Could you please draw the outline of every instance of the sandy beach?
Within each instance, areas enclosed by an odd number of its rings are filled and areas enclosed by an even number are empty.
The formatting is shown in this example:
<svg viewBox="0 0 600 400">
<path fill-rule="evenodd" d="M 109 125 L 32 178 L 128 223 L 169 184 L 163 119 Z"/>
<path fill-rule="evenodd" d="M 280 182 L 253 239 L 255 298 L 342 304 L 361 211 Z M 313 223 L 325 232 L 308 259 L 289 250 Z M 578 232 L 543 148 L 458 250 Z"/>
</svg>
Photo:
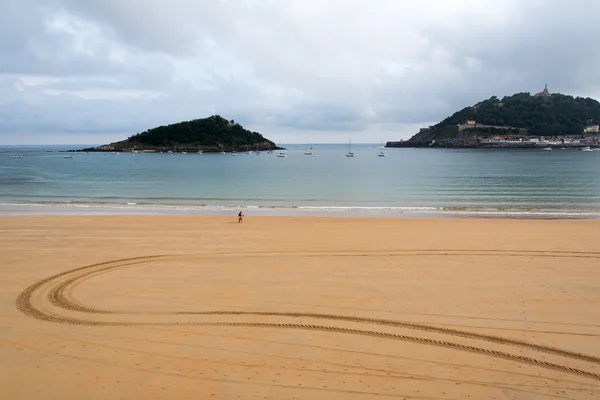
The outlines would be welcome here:
<svg viewBox="0 0 600 400">
<path fill-rule="evenodd" d="M 130 216 L 24 216 L 0 218 L 0 246 L 2 277 L 0 284 L 0 399 L 497 399 L 600 399 L 600 221 L 580 220 L 423 219 L 249 217 L 240 225 L 234 217 Z"/>
</svg>

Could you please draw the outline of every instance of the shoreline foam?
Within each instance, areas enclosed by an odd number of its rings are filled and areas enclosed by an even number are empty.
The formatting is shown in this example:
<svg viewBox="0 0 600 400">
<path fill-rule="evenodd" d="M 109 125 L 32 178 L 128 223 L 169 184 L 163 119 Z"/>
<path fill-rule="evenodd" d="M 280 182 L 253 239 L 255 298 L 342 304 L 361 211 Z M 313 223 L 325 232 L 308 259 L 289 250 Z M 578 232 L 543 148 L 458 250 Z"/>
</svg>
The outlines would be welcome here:
<svg viewBox="0 0 600 400">
<path fill-rule="evenodd" d="M 242 209 L 246 214 L 255 216 L 332 217 L 407 218 L 498 218 L 521 219 L 586 219 L 595 220 L 600 219 L 600 210 L 507 208 L 447 207 L 399 207 L 377 206 L 282 206 L 247 205 L 226 205 L 162 204 L 126 202 L 122 203 L 72 202 L 56 202 L 40 203 L 0 202 L 0 216 L 57 215 L 143 215 L 222 216 L 233 215 Z"/>
</svg>

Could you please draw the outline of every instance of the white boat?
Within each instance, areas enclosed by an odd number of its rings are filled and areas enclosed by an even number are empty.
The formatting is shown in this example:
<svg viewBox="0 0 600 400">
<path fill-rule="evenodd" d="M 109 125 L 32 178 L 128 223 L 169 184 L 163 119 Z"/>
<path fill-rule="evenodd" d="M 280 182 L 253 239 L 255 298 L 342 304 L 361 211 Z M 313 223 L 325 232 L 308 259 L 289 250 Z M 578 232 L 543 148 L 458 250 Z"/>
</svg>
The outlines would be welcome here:
<svg viewBox="0 0 600 400">
<path fill-rule="evenodd" d="M 348 152 L 346 153 L 346 157 L 353 157 L 356 155 L 352 152 L 351 151 L 351 140 L 350 138 L 349 143 Z"/>
<path fill-rule="evenodd" d="M 304 150 L 304 155 L 311 155 L 313 154 L 312 150 L 312 146 L 309 147 L 308 141 L 307 143 L 307 148 L 305 152 Z"/>
<path fill-rule="evenodd" d="M 71 155 L 66 155 L 62 157 L 65 159 L 71 159 L 74 157 Z"/>
<path fill-rule="evenodd" d="M 545 147 L 547 148 L 543 148 L 542 150 L 546 151 L 550 151 L 553 149 L 550 147 Z"/>
<path fill-rule="evenodd" d="M 589 147 L 591 146 L 588 146 L 581 148 L 578 150 L 588 152 L 594 151 Z"/>
<path fill-rule="evenodd" d="M 379 157 L 384 157 L 386 156 L 384 152 L 383 151 L 383 147 L 384 149 L 383 142 L 381 146 L 378 147 L 382 149 L 378 154 Z"/>
<path fill-rule="evenodd" d="M 275 156 L 283 158 L 287 157 L 287 154 L 285 153 L 280 149 L 279 153 Z M 281 142 L 279 142 L 279 147 L 281 147 Z"/>
<path fill-rule="evenodd" d="M 13 158 L 23 158 L 23 156 L 21 155 L 11 155 L 8 157 Z"/>
</svg>

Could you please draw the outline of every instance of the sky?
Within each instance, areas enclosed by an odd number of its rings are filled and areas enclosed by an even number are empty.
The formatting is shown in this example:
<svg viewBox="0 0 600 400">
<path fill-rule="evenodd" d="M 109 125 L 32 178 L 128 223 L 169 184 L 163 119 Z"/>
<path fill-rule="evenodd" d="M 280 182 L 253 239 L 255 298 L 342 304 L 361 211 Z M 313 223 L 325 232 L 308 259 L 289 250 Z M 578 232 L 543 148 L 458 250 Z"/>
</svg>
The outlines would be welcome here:
<svg viewBox="0 0 600 400">
<path fill-rule="evenodd" d="M 462 109 L 490 97 L 541 91 L 547 82 L 549 91 L 600 99 L 600 54 L 598 50 L 600 2 L 596 0 L 204 0 L 1 0 L 0 5 L 0 144 L 102 144 L 120 140 L 153 127 L 217 114 L 237 122 L 277 143 L 376 143 L 404 139 Z"/>
</svg>

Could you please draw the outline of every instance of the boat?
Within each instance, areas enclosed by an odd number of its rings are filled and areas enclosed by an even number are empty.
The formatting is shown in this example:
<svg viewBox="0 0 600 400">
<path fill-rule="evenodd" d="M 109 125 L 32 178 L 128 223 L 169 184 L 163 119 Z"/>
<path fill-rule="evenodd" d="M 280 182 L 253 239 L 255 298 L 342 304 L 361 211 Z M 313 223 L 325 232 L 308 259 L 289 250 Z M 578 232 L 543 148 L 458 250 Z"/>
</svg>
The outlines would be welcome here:
<svg viewBox="0 0 600 400">
<path fill-rule="evenodd" d="M 71 159 L 74 157 L 71 155 L 66 155 L 61 158 L 67 159 Z"/>
<path fill-rule="evenodd" d="M 313 155 L 312 148 L 312 146 L 309 147 L 308 141 L 307 143 L 307 148 L 305 152 L 304 150 L 304 155 Z"/>
<path fill-rule="evenodd" d="M 588 152 L 594 151 L 589 147 L 591 146 L 588 146 L 581 148 L 578 150 Z"/>
<path fill-rule="evenodd" d="M 381 148 L 382 149 L 378 154 L 379 157 L 384 157 L 386 156 L 384 152 L 383 153 L 383 148 L 384 148 L 383 144 L 378 148 Z"/>
<path fill-rule="evenodd" d="M 351 151 L 351 138 L 349 141 L 348 152 L 346 153 L 346 157 L 353 157 L 356 155 L 352 152 Z"/>
<path fill-rule="evenodd" d="M 281 146 L 281 142 L 279 142 L 279 146 L 277 147 L 280 147 L 280 149 L 276 156 L 279 157 L 283 158 L 287 157 L 287 154 L 282 151 Z"/>
<path fill-rule="evenodd" d="M 553 149 L 550 147 L 546 147 L 541 150 L 547 151 L 551 151 Z"/>
<path fill-rule="evenodd" d="M 279 154 L 278 152 L 277 157 L 279 157 L 283 158 L 287 157 L 287 154 L 285 153 L 280 149 Z M 280 145 L 278 146 L 281 146 L 281 142 Z"/>
</svg>

